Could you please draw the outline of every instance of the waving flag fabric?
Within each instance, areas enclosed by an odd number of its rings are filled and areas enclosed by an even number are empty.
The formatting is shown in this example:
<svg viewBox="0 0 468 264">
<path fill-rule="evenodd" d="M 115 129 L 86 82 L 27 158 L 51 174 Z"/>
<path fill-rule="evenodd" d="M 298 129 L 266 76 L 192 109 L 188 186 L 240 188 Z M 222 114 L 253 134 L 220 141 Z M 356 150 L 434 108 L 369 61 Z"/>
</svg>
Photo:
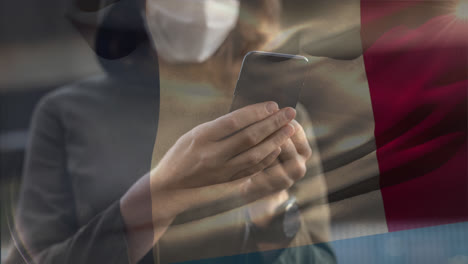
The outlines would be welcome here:
<svg viewBox="0 0 468 264">
<path fill-rule="evenodd" d="M 466 261 L 468 242 L 466 238 L 462 239 L 459 234 L 467 235 L 468 207 L 467 129 L 468 55 L 468 1 L 382 1 L 362 0 L 353 4 L 360 5 L 360 32 L 356 32 L 353 27 L 333 37 L 339 47 L 348 46 L 343 40 L 353 41 L 359 33 L 362 47 L 362 55 L 354 56 L 352 50 L 345 54 L 337 52 L 328 57 L 313 57 L 309 76 L 308 89 L 301 99 L 309 110 L 314 126 L 328 188 L 333 244 L 338 255 L 350 259 L 342 259 L 342 263 L 355 263 L 357 253 L 365 263 L 383 263 L 387 255 L 377 249 L 375 245 L 391 248 L 394 243 L 407 245 L 406 254 L 413 256 L 405 260 L 398 258 L 384 263 L 443 263 L 452 254 L 464 254 L 454 261 Z M 303 51 L 313 50 L 316 54 L 323 55 L 313 47 L 302 47 Z M 425 243 L 424 237 L 433 241 L 432 247 Z M 312 45 L 320 44 L 320 39 L 308 42 Z M 360 251 L 360 253 L 352 252 L 349 248 Z M 418 247 L 423 250 L 411 252 Z M 342 58 L 331 58 L 335 54 Z M 342 240 L 357 237 L 361 239 Z"/>
</svg>

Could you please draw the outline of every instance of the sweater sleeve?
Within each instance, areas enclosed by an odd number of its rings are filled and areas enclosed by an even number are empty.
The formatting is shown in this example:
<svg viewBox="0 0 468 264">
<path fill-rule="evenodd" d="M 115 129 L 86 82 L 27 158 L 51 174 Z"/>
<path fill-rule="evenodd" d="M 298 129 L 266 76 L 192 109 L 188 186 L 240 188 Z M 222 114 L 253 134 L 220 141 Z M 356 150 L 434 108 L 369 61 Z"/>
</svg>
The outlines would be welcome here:
<svg viewBox="0 0 468 264">
<path fill-rule="evenodd" d="M 66 132 L 61 121 L 59 108 L 54 104 L 53 96 L 49 95 L 40 102 L 34 113 L 26 156 L 19 202 L 15 220 L 17 232 L 21 242 L 22 255 L 35 263 L 85 263 L 89 264 L 98 263 L 128 263 L 127 246 L 125 234 L 125 226 L 120 211 L 119 201 L 116 201 L 96 216 L 84 226 L 78 226 L 77 222 L 74 197 L 70 179 L 67 174 L 66 157 Z"/>
</svg>

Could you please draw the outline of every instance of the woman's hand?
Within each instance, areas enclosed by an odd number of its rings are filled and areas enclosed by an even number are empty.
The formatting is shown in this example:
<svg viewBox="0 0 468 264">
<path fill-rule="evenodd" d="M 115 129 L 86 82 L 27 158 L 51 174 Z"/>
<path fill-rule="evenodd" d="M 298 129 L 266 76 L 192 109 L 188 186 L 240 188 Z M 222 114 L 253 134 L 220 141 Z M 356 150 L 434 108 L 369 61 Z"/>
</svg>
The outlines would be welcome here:
<svg viewBox="0 0 468 264">
<path fill-rule="evenodd" d="M 288 173 L 293 173 L 298 170 L 305 170 L 307 160 L 311 157 L 312 153 L 310 146 L 305 133 L 301 125 L 294 119 L 291 123 L 295 129 L 295 133 L 282 147 L 281 153 L 278 159 L 271 165 L 270 169 L 282 170 Z M 287 200 L 289 195 L 286 189 L 279 192 L 256 201 L 248 206 L 248 212 L 253 223 L 257 226 L 263 228 L 267 228 L 273 218 L 277 208 Z M 278 247 L 279 246 L 272 243 L 270 244 L 258 244 L 257 247 L 261 250 L 270 250 Z M 283 166 L 287 163 L 295 163 L 295 166 Z"/>
<path fill-rule="evenodd" d="M 214 120 L 196 127 L 181 137 L 162 159 L 152 173 L 152 190 L 183 189 L 214 185 L 257 173 L 274 161 L 280 153 L 280 148 L 294 133 L 294 128 L 290 123 L 295 116 L 295 110 L 291 108 L 279 110 L 276 103 L 270 102 L 248 106 Z"/>
</svg>

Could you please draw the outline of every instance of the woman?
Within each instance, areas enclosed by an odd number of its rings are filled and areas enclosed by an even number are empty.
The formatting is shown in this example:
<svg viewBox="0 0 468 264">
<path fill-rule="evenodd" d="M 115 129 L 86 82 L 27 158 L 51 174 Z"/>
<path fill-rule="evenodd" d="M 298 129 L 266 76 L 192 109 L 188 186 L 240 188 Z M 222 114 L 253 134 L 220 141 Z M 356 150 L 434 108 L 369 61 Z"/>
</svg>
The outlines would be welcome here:
<svg viewBox="0 0 468 264">
<path fill-rule="evenodd" d="M 286 247 L 291 241 L 277 243 L 273 246 L 258 243 L 245 233 L 245 208 L 230 210 L 261 198 L 257 204 L 246 208 L 253 223 L 268 230 L 275 209 L 288 198 L 287 189 L 305 174 L 304 165 L 311 152 L 302 128 L 294 119 L 296 113 L 291 109 L 278 109 L 274 102 L 257 104 L 226 115 L 241 58 L 247 51 L 260 48 L 266 41 L 279 10 L 277 1 L 242 1 L 237 12 L 239 19 L 224 29 L 225 39 L 219 34 L 220 43 L 204 56 L 194 56 L 196 61 L 181 61 L 157 47 L 162 45 L 160 24 L 163 11 L 173 10 L 169 1 L 146 2 L 146 23 L 137 14 L 127 21 L 130 11 L 138 11 L 132 1 L 115 4 L 100 30 L 96 49 L 108 73 L 62 88 L 44 98 L 35 112 L 18 213 L 18 230 L 25 246 L 25 253 L 38 263 L 135 263 L 170 262 L 219 256 Z M 140 25 L 130 31 L 138 36 L 130 39 L 139 42 L 135 50 L 117 62 L 108 60 L 118 58 L 127 51 L 129 38 L 123 38 L 107 27 L 114 20 Z M 150 42 L 156 46 L 159 55 L 161 88 L 157 89 L 158 74 Z M 207 212 L 201 219 L 191 219 L 193 210 Z M 145 23 L 151 35 L 151 42 L 141 28 Z M 289 252 L 282 251 L 273 257 L 279 260 Z M 317 255 L 311 250 L 304 259 Z M 254 141 L 247 140 L 249 135 L 257 135 Z M 309 235 L 299 230 L 296 237 Z M 253 153 L 257 157 L 253 163 L 250 158 Z M 238 1 L 226 1 L 235 6 Z M 151 12 L 160 10 L 155 17 Z M 198 226 L 210 226 L 202 230 Z M 189 101 L 186 93 L 192 94 Z"/>
</svg>

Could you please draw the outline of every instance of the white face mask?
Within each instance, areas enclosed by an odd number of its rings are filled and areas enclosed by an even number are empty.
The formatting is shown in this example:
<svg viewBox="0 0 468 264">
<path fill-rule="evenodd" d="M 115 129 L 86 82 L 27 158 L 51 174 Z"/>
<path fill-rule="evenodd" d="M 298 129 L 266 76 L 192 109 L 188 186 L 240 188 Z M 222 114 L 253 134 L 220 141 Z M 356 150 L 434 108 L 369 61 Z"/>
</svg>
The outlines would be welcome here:
<svg viewBox="0 0 468 264">
<path fill-rule="evenodd" d="M 229 33 L 235 26 L 238 18 L 239 10 L 239 0 L 147 0 L 147 25 L 155 44 L 159 56 L 170 62 L 203 62 L 213 55 L 225 40 Z"/>
</svg>

